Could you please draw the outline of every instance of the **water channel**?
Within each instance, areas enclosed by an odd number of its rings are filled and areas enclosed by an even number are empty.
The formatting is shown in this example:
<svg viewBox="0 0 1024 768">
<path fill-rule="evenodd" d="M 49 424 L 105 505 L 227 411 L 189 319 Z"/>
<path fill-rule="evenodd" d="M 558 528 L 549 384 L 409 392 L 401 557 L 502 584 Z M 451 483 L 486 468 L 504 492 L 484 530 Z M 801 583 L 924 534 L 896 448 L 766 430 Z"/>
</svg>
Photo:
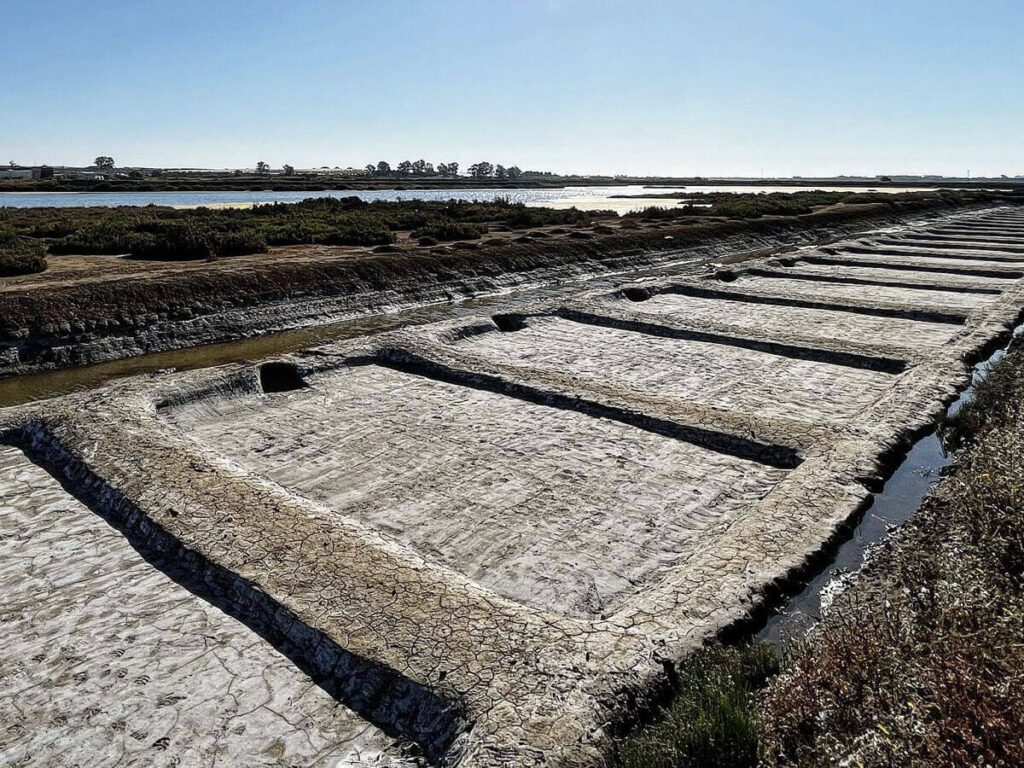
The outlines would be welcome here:
<svg viewBox="0 0 1024 768">
<path fill-rule="evenodd" d="M 0 192 L 0 208 L 116 206 L 138 206 L 153 205 L 182 207 L 238 205 L 275 202 L 292 203 L 314 197 L 358 197 L 369 202 L 406 200 L 445 201 L 450 199 L 472 201 L 492 201 L 500 198 L 519 203 L 552 207 L 613 208 L 639 205 L 622 197 L 678 193 L 680 198 L 697 193 L 793 193 L 802 191 L 899 193 L 933 191 L 925 188 L 886 187 L 877 189 L 869 187 L 828 187 L 696 185 L 681 187 L 627 186 L 589 186 L 554 188 L 451 188 L 416 190 L 406 189 L 396 190 L 254 191 L 75 192 Z M 674 199 L 644 198 L 646 204 L 651 201 L 673 206 Z"/>
</svg>

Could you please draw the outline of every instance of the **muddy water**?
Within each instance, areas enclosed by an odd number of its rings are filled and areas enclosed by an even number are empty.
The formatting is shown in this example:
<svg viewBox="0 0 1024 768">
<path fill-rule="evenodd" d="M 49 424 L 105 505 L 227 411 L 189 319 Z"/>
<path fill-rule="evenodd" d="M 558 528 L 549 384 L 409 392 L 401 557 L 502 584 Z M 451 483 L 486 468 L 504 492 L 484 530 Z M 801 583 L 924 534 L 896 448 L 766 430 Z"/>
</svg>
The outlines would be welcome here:
<svg viewBox="0 0 1024 768">
<path fill-rule="evenodd" d="M 170 369 L 189 370 L 259 359 L 292 352 L 333 341 L 460 317 L 511 311 L 537 301 L 571 296 L 585 289 L 612 288 L 621 283 L 658 275 L 691 273 L 707 260 L 687 258 L 671 264 L 649 269 L 562 282 L 556 285 L 536 286 L 454 302 L 439 303 L 391 313 L 357 317 L 335 323 L 263 335 L 256 337 L 156 353 L 91 365 L 0 379 L 0 407 L 12 406 L 90 389 L 119 378 Z"/>
<path fill-rule="evenodd" d="M 947 454 L 937 433 L 933 431 L 916 442 L 880 491 L 874 495 L 871 505 L 849 539 L 840 546 L 833 561 L 805 584 L 803 589 L 770 618 L 757 634 L 757 638 L 779 648 L 802 636 L 818 622 L 822 611 L 843 588 L 847 586 L 864 565 L 872 547 L 881 541 L 893 530 L 913 517 L 945 467 L 952 463 L 952 457 Z M 972 382 L 947 409 L 946 416 L 952 416 L 973 399 L 976 386 L 985 378 L 992 366 L 1005 355 L 1005 349 L 998 349 L 990 358 L 975 365 Z M 1024 324 L 1014 330 L 1013 339 L 1017 340 L 1024 336 Z"/>
</svg>

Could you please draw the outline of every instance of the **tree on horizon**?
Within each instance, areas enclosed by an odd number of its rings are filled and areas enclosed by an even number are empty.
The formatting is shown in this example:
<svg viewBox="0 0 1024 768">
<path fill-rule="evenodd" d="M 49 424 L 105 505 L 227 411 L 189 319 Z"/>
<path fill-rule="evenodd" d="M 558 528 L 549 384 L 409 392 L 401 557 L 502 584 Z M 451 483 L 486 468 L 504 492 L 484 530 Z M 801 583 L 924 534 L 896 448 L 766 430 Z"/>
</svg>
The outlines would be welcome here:
<svg viewBox="0 0 1024 768">
<path fill-rule="evenodd" d="M 494 171 L 494 167 L 490 162 L 482 161 L 469 166 L 469 171 L 470 175 L 475 178 L 482 178 L 491 176 Z"/>
</svg>

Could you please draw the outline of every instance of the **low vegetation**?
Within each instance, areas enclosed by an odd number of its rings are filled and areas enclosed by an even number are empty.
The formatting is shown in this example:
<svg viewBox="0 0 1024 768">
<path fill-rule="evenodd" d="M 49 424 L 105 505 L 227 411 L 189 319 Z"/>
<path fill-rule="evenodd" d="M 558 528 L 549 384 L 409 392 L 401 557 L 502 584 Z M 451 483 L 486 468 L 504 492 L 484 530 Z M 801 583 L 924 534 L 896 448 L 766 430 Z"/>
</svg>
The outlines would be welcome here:
<svg viewBox="0 0 1024 768">
<path fill-rule="evenodd" d="M 678 669 L 677 694 L 671 705 L 658 721 L 642 728 L 623 742 L 619 750 L 619 768 L 749 768 L 758 764 L 760 727 L 753 701 L 754 692 L 764 685 L 767 679 L 778 672 L 779 659 L 773 650 L 764 644 L 754 643 L 737 647 L 709 646 L 689 656 Z"/>
<path fill-rule="evenodd" d="M 435 241 L 454 241 L 479 239 L 487 230 L 478 225 L 471 224 L 449 220 L 442 220 L 429 223 L 413 231 L 412 236 L 418 238 L 429 238 Z"/>
<path fill-rule="evenodd" d="M 477 240 L 490 231 L 531 230 L 547 226 L 588 227 L 619 221 L 610 211 L 552 210 L 499 199 L 492 202 L 435 201 L 366 202 L 354 196 L 343 198 L 311 198 L 295 204 L 266 204 L 247 209 L 207 209 L 179 210 L 158 206 L 135 207 L 0 209 L 0 227 L 20 238 L 36 238 L 54 254 L 125 255 L 141 259 L 168 260 L 210 259 L 263 252 L 274 246 L 304 245 L 389 246 L 404 232 L 427 245 L 443 242 Z M 706 222 L 709 218 L 754 219 L 766 216 L 790 216 L 806 214 L 828 206 L 871 203 L 897 209 L 907 205 L 966 203 L 991 193 L 964 191 L 946 191 L 938 193 L 912 193 L 905 195 L 806 192 L 762 195 L 709 194 L 695 197 L 696 204 L 650 209 L 628 214 L 622 222 L 626 230 L 643 221 Z M 581 240 L 590 235 L 570 233 Z M 604 226 L 597 233 L 614 231 Z"/>
<path fill-rule="evenodd" d="M 37 240 L 27 237 L 18 235 L 11 231 L 5 230 L 0 230 L 0 276 L 10 276 L 35 273 L 44 271 L 47 267 L 45 246 Z"/>
<path fill-rule="evenodd" d="M 164 207 L 0 209 L 0 228 L 50 245 L 82 230 L 97 232 L 95 249 L 124 254 L 119 239 L 125 232 L 167 235 L 163 227 L 187 221 L 215 232 L 254 232 L 269 245 L 311 242 L 325 244 L 357 240 L 369 246 L 355 258 L 290 259 L 288 254 L 250 260 L 239 270 L 231 259 L 213 258 L 204 269 L 125 280 L 115 267 L 104 280 L 105 266 L 86 267 L 97 279 L 40 285 L 30 290 L 0 291 L 0 338 L 47 337 L 66 325 L 104 332 L 138 326 L 145 318 L 214 312 L 226 304 L 255 307 L 291 296 L 335 296 L 359 289 L 393 290 L 396 284 L 456 279 L 458 275 L 498 277 L 539 270 L 593 271 L 599 264 L 621 260 L 623 255 L 709 246 L 733 237 L 780 237 L 789 233 L 847 228 L 884 217 L 940 212 L 956 202 L 924 195 L 897 203 L 838 206 L 815 212 L 812 221 L 803 217 L 763 217 L 755 219 L 692 217 L 676 222 L 645 222 L 638 219 L 619 220 L 613 213 L 532 208 L 502 200 L 488 203 L 440 202 L 365 203 L 357 199 L 316 199 L 293 205 L 266 205 L 247 210 L 176 210 Z M 428 223 L 448 220 L 470 224 L 499 237 L 443 244 L 426 235 L 422 247 L 409 234 Z M 989 193 L 988 201 L 1011 201 L 1005 193 Z M 244 248 L 260 250 L 260 241 L 242 241 Z M 522 230 L 520 221 L 536 222 L 539 228 Z M 217 256 L 235 252 L 223 246 Z M 48 355 L 46 345 L 31 348 Z M 198 249 L 199 258 L 209 258 L 206 250 Z"/>
<path fill-rule="evenodd" d="M 175 260 L 207 259 L 266 251 L 269 246 L 312 244 L 359 246 L 380 246 L 394 243 L 398 232 L 410 231 L 414 238 L 431 238 L 434 242 L 478 239 L 491 228 L 504 230 L 547 225 L 588 223 L 615 217 L 611 212 L 556 211 L 500 200 L 493 202 L 365 202 L 357 198 L 313 198 L 294 204 L 268 204 L 246 209 L 212 210 L 208 209 L 180 210 L 156 207 L 1 209 L 0 224 L 21 238 L 36 238 L 56 254 L 123 254 L 142 259 Z"/>
<path fill-rule="evenodd" d="M 892 207 L 930 197 L 934 200 L 954 204 L 986 199 L 989 193 L 973 190 L 943 190 L 936 192 L 914 192 L 893 194 L 876 193 L 803 191 L 788 193 L 735 194 L 731 193 L 688 193 L 683 204 L 667 208 L 652 206 L 625 215 L 627 219 L 644 220 L 684 220 L 692 217 L 713 216 L 748 219 L 766 216 L 784 216 L 805 215 L 825 207 L 841 205 L 883 204 Z M 679 197 L 679 193 L 666 193 L 659 195 L 646 194 L 642 197 Z"/>
<path fill-rule="evenodd" d="M 790 669 L 771 685 L 762 705 L 764 759 L 770 765 L 803 767 L 843 764 L 862 766 L 1024 766 L 1024 544 L 1024 388 L 1024 350 L 1018 347 L 998 364 L 977 391 L 975 402 L 943 427 L 959 450 L 952 474 L 942 480 L 915 518 L 882 548 L 856 585 L 833 607 L 819 631 L 796 652 Z"/>
</svg>

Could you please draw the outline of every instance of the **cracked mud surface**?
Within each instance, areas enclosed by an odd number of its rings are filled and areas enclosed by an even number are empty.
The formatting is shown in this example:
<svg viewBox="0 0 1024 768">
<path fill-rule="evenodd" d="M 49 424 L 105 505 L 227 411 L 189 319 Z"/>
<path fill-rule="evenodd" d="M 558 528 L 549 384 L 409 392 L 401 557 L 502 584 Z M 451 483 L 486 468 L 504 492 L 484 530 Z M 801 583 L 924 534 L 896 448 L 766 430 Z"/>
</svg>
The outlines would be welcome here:
<svg viewBox="0 0 1024 768">
<path fill-rule="evenodd" d="M 680 558 L 767 493 L 786 471 L 704 449 L 624 425 L 367 364 L 316 377 L 311 388 L 264 398 L 212 401 L 207 407 L 182 414 L 177 421 L 201 444 L 286 487 L 362 521 L 407 544 L 427 558 L 450 567 L 498 593 L 540 609 L 573 615 L 600 615 L 649 576 Z"/>
<path fill-rule="evenodd" d="M 1024 246 L 1024 212 L 1001 209 L 963 214 L 801 251 L 795 259 L 762 258 L 731 265 L 731 273 L 674 274 L 539 302 L 517 315 L 468 317 L 325 345 L 264 366 L 244 365 L 131 379 L 85 394 L 0 412 L 0 436 L 30 451 L 45 470 L 11 447 L 0 450 L 5 559 L 0 563 L 8 644 L 0 670 L 19 690 L 2 749 L 56 765 L 72 750 L 84 765 L 109 765 L 134 738 L 109 731 L 129 711 L 145 736 L 128 758 L 142 764 L 170 763 L 185 740 L 181 764 L 309 762 L 358 747 L 368 759 L 398 760 L 394 744 L 377 727 L 417 743 L 430 761 L 468 768 L 515 765 L 596 768 L 609 756 L 609 729 L 627 726 L 666 686 L 666 668 L 706 639 L 756 613 L 772 586 L 793 578 L 871 497 L 867 483 L 939 413 L 969 376 L 969 366 L 1022 318 L 1024 281 L 969 272 L 1019 268 L 979 245 Z M 51 472 L 136 540 L 186 568 L 249 626 L 230 619 L 141 560 L 116 531 L 55 484 Z M 927 237 L 956 231 L 977 239 L 961 246 L 930 248 Z M 125 680 L 147 675 L 148 683 L 103 689 L 109 673 L 130 664 Z M 296 668 L 295 659 L 336 683 L 334 699 Z M 129 630 L 147 650 L 111 660 Z M 285 659 L 263 639 L 281 635 L 295 652 Z M 223 723 L 253 723 L 242 732 L 225 731 Z M 826 263 L 837 254 L 857 264 Z"/>
<path fill-rule="evenodd" d="M 925 272 L 909 269 L 875 268 L 869 265 L 857 266 L 822 264 L 804 264 L 800 263 L 791 270 L 803 274 L 826 277 L 854 278 L 886 282 L 901 281 L 916 283 L 934 283 L 939 286 L 958 286 L 968 288 L 1007 288 L 1019 278 L 935 272 Z M 901 261 L 890 261 L 886 263 L 903 265 Z M 979 269 L 985 268 L 974 263 L 972 267 Z M 1002 267 L 997 266 L 995 271 L 1003 271 Z M 966 267 L 964 272 L 970 271 Z"/>
<path fill-rule="evenodd" d="M 884 253 L 873 253 L 860 250 L 853 252 L 842 249 L 836 249 L 837 254 L 850 256 L 869 265 L 873 262 L 880 262 L 890 264 L 921 264 L 926 266 L 970 269 L 974 268 L 1019 270 L 1024 262 L 1024 256 L 1007 260 L 1012 254 L 984 252 L 968 258 L 959 258 L 947 255 L 948 251 L 929 248 L 927 244 L 923 244 L 912 250 L 907 250 L 900 255 L 895 256 Z M 964 246 L 957 250 L 962 253 L 970 250 Z"/>
<path fill-rule="evenodd" d="M 636 391 L 738 410 L 762 416 L 780 416 L 799 420 L 824 421 L 847 419 L 877 399 L 892 383 L 893 376 L 875 371 L 843 369 L 832 364 L 786 358 L 775 355 L 706 342 L 664 338 L 626 330 L 598 327 L 556 318 L 532 319 L 526 328 L 513 334 L 486 333 L 460 342 L 482 356 L 514 366 L 571 371 L 576 378 L 609 380 Z"/>
<path fill-rule="evenodd" d="M 968 294 L 951 291 L 933 290 L 887 286 L 847 284 L 822 281 L 809 281 L 780 277 L 776 278 L 742 277 L 727 286 L 731 289 L 766 288 L 774 292 L 796 297 L 825 298 L 838 301 L 847 300 L 859 300 L 882 301 L 908 306 L 924 308 L 931 307 L 949 307 L 968 310 L 980 308 L 993 302 L 996 296 L 987 294 Z M 924 276 L 922 281 L 941 283 L 941 278 L 929 274 Z"/>
<path fill-rule="evenodd" d="M 7 766 L 99 766 L 372 765 L 392 740 L 332 699 L 287 659 L 243 625 L 191 594 L 141 558 L 117 531 L 67 493 L 47 472 L 29 461 L 19 449 L 0 445 L 0 579 L 3 586 L 2 626 L 4 642 L 0 648 L 0 722 L 0 763 Z"/>
<path fill-rule="evenodd" d="M 777 306 L 738 301 L 669 294 L 659 294 L 639 304 L 623 299 L 611 300 L 621 309 L 667 316 L 686 317 L 745 330 L 765 330 L 774 334 L 784 334 L 798 328 L 806 334 L 821 338 L 857 342 L 869 339 L 896 346 L 914 347 L 919 345 L 936 346 L 947 342 L 960 330 L 957 325 L 880 317 L 841 311 L 788 306 Z"/>
</svg>

